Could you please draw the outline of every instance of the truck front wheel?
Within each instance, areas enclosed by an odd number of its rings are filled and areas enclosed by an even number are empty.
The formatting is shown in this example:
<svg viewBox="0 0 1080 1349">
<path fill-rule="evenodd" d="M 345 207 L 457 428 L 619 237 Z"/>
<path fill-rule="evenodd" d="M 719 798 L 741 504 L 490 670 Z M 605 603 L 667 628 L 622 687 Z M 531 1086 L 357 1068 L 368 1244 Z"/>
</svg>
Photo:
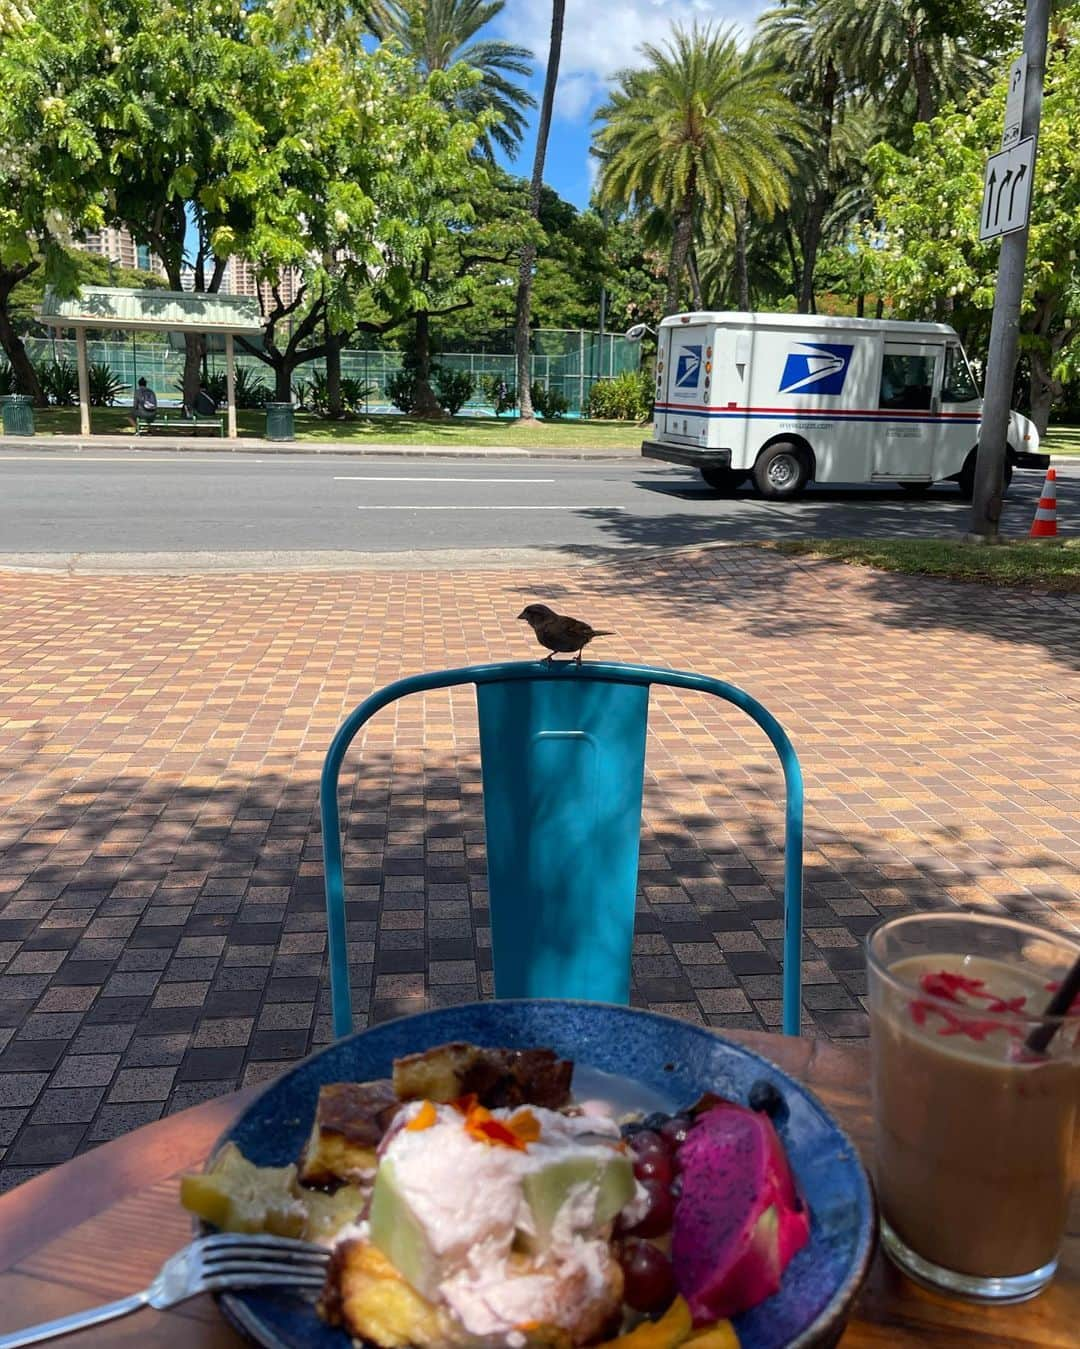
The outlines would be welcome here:
<svg viewBox="0 0 1080 1349">
<path fill-rule="evenodd" d="M 733 493 L 745 482 L 748 475 L 745 471 L 720 468 L 701 468 L 701 475 L 707 485 L 717 491 L 723 493 Z"/>
<path fill-rule="evenodd" d="M 961 496 L 967 500 L 971 500 L 974 494 L 975 471 L 977 452 L 977 447 L 969 455 L 961 471 L 956 478 Z M 1007 492 L 1013 476 L 1013 465 L 1011 458 L 1007 456 L 1004 470 L 1003 491 Z"/>
<path fill-rule="evenodd" d="M 768 499 L 784 500 L 793 499 L 802 493 L 809 479 L 809 466 L 805 455 L 797 446 L 789 442 L 779 442 L 765 449 L 758 458 L 753 471 L 754 483 L 760 495 Z"/>
</svg>

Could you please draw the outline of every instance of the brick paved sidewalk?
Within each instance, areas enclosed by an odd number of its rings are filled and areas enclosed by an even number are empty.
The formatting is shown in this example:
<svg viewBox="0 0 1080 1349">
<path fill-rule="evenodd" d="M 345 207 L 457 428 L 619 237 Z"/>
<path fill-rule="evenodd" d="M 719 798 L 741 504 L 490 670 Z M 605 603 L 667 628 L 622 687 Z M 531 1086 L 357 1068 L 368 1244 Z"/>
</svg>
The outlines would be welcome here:
<svg viewBox="0 0 1080 1349">
<path fill-rule="evenodd" d="M 749 550 L 723 550 L 548 575 L 542 584 L 520 571 L 146 577 L 0 576 L 0 1182 L 8 1187 L 87 1146 L 240 1084 L 264 1080 L 329 1037 L 316 785 L 323 753 L 341 717 L 373 688 L 407 671 L 534 653 L 517 613 L 528 599 L 545 598 L 618 633 L 597 654 L 698 669 L 738 682 L 767 703 L 786 725 L 801 755 L 809 786 L 804 989 L 809 1033 L 847 1038 L 866 1034 L 859 939 L 880 916 L 916 905 L 973 904 L 1071 928 L 1079 917 L 1079 602 L 879 574 Z M 766 740 L 737 710 L 665 691 L 655 695 L 643 831 L 634 1000 L 719 1027 L 779 1024 L 780 777 Z M 368 728 L 345 856 L 358 1023 L 488 993 L 490 960 L 475 714 L 469 689 L 401 704 Z"/>
</svg>

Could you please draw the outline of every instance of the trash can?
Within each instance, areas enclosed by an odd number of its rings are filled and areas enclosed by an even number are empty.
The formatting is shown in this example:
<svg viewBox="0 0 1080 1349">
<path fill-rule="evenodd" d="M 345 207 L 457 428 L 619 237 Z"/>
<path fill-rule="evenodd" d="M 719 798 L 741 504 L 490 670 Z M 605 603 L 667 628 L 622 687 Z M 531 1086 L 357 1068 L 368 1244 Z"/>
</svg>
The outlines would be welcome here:
<svg viewBox="0 0 1080 1349">
<path fill-rule="evenodd" d="M 33 413 L 33 398 L 27 395 L 13 394 L 0 397 L 0 418 L 3 434 L 11 436 L 33 436 L 35 432 Z"/>
<path fill-rule="evenodd" d="M 278 441 L 294 439 L 294 405 L 290 402 L 267 402 L 266 407 L 266 439 Z"/>
</svg>

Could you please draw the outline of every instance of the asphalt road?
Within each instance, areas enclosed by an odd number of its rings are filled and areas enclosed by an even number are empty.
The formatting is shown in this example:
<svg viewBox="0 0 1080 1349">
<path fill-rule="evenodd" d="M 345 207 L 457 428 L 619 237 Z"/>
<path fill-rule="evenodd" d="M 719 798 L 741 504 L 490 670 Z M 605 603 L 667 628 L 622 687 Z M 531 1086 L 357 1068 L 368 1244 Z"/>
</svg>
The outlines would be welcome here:
<svg viewBox="0 0 1080 1349">
<path fill-rule="evenodd" d="M 813 488 L 798 503 L 766 503 L 744 488 L 731 500 L 715 494 L 694 471 L 632 459 L 587 461 L 388 459 L 109 451 L 98 454 L 0 452 L 0 555 L 11 561 L 15 555 L 316 553 L 410 553 L 533 549 L 586 558 L 618 550 L 795 537 L 941 537 L 964 531 L 969 509 L 950 484 L 936 488 L 924 498 L 913 498 L 895 488 Z M 1007 502 L 1003 529 L 1010 534 L 1027 533 L 1043 478 L 1039 472 L 1017 472 Z M 1080 519 L 1080 464 L 1059 470 L 1059 509 L 1067 527 Z"/>
</svg>

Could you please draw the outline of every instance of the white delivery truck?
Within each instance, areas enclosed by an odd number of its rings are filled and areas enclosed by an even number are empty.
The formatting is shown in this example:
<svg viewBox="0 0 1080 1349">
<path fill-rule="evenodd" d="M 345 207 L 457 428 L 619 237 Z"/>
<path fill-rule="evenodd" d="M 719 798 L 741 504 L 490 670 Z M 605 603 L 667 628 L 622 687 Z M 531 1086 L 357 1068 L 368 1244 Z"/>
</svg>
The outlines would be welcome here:
<svg viewBox="0 0 1080 1349">
<path fill-rule="evenodd" d="M 971 495 L 982 402 L 957 332 L 946 325 L 789 314 L 695 312 L 667 317 L 659 324 L 656 366 L 654 439 L 643 442 L 643 456 L 696 467 L 713 488 L 732 491 L 750 477 L 762 496 L 782 500 L 798 495 L 808 483 L 895 483 L 914 491 L 950 479 Z M 1006 483 L 1015 467 L 1045 470 L 1049 462 L 1032 421 L 1013 411 L 1010 421 Z"/>
</svg>

